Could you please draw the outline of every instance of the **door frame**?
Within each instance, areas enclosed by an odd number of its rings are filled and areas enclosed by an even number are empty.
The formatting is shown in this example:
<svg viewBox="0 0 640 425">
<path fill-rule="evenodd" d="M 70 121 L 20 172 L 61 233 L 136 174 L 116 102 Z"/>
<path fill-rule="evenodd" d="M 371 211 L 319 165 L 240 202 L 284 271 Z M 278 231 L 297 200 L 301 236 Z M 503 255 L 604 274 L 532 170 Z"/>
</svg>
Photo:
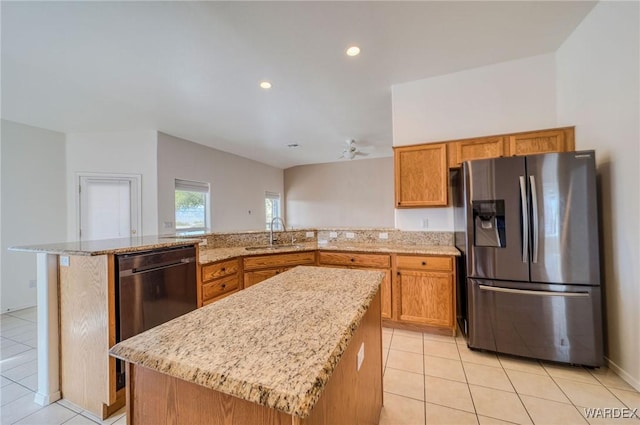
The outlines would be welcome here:
<svg viewBox="0 0 640 425">
<path fill-rule="evenodd" d="M 108 173 L 77 172 L 74 181 L 75 187 L 74 191 L 76 200 L 76 224 L 75 233 L 77 240 L 82 241 L 81 230 L 82 208 L 81 190 L 83 179 L 118 180 L 127 180 L 131 183 L 131 188 L 135 189 L 136 194 L 131 194 L 131 209 L 135 208 L 135 212 L 132 211 L 131 220 L 132 218 L 132 228 L 134 228 L 134 219 L 137 224 L 135 227 L 137 237 L 142 235 L 142 188 L 141 184 L 142 174 Z"/>
</svg>

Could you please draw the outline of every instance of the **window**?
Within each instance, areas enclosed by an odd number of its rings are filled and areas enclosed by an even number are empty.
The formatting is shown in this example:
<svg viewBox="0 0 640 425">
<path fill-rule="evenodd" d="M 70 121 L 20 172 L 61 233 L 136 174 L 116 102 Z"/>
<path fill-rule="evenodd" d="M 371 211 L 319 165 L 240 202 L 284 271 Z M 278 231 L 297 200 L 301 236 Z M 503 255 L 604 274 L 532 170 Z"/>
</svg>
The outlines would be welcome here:
<svg viewBox="0 0 640 425">
<path fill-rule="evenodd" d="M 175 182 L 175 214 L 176 232 L 182 234 L 193 234 L 204 233 L 209 225 L 209 184 L 207 183 L 176 179 Z"/>
<path fill-rule="evenodd" d="M 271 192 L 265 192 L 265 205 L 266 225 L 266 229 L 269 230 L 272 219 L 276 217 L 281 217 L 280 206 L 280 194 Z M 274 223 L 274 230 L 283 230 L 280 223 Z"/>
</svg>

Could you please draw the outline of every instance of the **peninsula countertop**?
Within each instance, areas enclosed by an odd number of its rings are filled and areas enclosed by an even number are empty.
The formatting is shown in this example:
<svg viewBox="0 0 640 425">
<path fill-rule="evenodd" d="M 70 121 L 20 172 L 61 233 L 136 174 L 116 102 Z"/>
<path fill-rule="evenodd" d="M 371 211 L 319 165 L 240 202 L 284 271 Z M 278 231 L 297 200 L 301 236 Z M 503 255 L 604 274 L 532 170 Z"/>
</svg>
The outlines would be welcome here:
<svg viewBox="0 0 640 425">
<path fill-rule="evenodd" d="M 338 242 L 319 243 L 315 242 L 303 242 L 289 246 L 279 247 L 275 249 L 271 248 L 248 250 L 244 247 L 206 248 L 200 247 L 200 264 L 207 264 L 236 257 L 243 257 L 257 255 L 319 250 L 320 251 L 343 251 L 373 253 L 390 253 L 424 255 L 437 255 L 460 256 L 460 252 L 453 246 L 445 245 L 423 245 L 388 243 L 360 243 Z"/>
<path fill-rule="evenodd" d="M 378 290 L 384 275 L 382 272 L 300 266 L 219 301 L 175 319 L 117 344 L 109 351 L 113 356 L 135 364 L 227 394 L 303 418 L 310 414 Z"/>
<path fill-rule="evenodd" d="M 88 256 L 110 254 L 117 254 L 147 250 L 180 246 L 185 246 L 199 243 L 202 239 L 188 239 L 176 237 L 154 236 L 139 236 L 137 237 L 84 241 L 63 242 L 47 244 L 20 246 L 11 247 L 9 250 L 18 251 L 66 255 L 83 255 Z"/>
</svg>

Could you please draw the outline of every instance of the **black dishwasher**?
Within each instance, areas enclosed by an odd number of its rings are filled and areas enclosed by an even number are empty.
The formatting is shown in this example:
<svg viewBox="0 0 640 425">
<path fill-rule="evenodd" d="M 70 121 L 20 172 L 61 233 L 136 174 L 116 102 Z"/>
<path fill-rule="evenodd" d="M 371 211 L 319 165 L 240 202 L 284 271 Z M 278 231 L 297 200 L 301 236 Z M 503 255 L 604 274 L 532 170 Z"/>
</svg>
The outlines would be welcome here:
<svg viewBox="0 0 640 425">
<path fill-rule="evenodd" d="M 196 309 L 197 305 L 196 270 L 195 246 L 187 246 L 117 255 L 116 263 L 118 280 L 115 287 L 116 305 L 116 342 L 119 342 L 177 317 Z M 117 389 L 124 387 L 124 371 L 122 362 L 117 361 Z"/>
</svg>

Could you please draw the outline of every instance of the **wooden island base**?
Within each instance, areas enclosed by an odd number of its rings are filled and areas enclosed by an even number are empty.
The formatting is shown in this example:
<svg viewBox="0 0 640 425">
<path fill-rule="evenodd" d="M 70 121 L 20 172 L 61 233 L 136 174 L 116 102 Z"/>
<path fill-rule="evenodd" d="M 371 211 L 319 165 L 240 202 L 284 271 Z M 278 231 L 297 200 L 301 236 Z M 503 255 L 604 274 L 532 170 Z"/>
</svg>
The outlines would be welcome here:
<svg viewBox="0 0 640 425">
<path fill-rule="evenodd" d="M 378 424 L 382 405 L 382 349 L 381 326 L 381 298 L 378 292 L 334 371 L 317 403 L 308 417 L 302 418 L 232 396 L 143 367 L 127 362 L 127 424 L 133 424 L 208 424 L 269 425 L 284 424 L 295 425 Z M 365 354 L 361 369 L 357 372 L 357 355 L 363 342 Z"/>
</svg>

